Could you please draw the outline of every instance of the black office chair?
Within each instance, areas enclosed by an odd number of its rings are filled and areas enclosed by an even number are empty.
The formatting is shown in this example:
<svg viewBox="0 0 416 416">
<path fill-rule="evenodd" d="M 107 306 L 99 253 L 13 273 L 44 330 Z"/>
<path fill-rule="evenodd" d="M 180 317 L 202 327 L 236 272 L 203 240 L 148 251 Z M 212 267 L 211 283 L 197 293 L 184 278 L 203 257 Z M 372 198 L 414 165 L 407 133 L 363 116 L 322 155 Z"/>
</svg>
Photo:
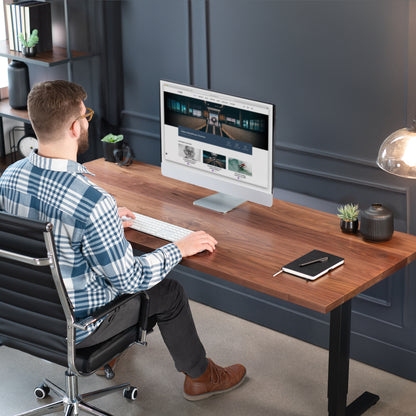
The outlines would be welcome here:
<svg viewBox="0 0 416 416">
<path fill-rule="evenodd" d="M 127 383 L 84 394 L 78 393 L 78 377 L 91 374 L 117 356 L 134 343 L 145 345 L 148 309 L 148 296 L 144 291 L 133 295 L 124 295 L 99 310 L 96 314 L 81 321 L 75 319 L 71 302 L 65 289 L 58 264 L 52 230 L 52 224 L 30 220 L 0 212 L 0 344 L 13 348 L 66 367 L 66 390 L 62 389 L 47 379 L 35 390 L 35 397 L 45 398 L 51 390 L 59 396 L 61 400 L 18 415 L 42 415 L 57 411 L 64 410 L 66 416 L 78 415 L 80 411 L 96 415 L 110 415 L 86 402 L 116 391 L 123 390 L 124 397 L 133 400 L 137 397 L 137 389 Z M 77 348 L 75 342 L 75 329 L 80 328 L 84 330 L 95 321 L 103 317 L 112 310 L 128 300 L 133 296 L 139 296 L 141 300 L 139 325 L 129 328 L 111 339 L 96 346 L 82 349 Z"/>
</svg>

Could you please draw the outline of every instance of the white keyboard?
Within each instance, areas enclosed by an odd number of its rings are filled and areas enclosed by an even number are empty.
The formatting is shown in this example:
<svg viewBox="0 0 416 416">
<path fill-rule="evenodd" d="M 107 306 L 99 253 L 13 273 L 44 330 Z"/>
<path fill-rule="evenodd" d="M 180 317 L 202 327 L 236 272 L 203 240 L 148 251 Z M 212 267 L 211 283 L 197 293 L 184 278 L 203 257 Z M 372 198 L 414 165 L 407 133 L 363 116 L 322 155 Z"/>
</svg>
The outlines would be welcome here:
<svg viewBox="0 0 416 416">
<path fill-rule="evenodd" d="M 136 218 L 133 220 L 133 224 L 130 228 L 134 229 L 141 232 L 146 233 L 159 238 L 164 239 L 168 241 L 173 242 L 177 241 L 193 232 L 191 230 L 184 228 L 159 220 L 134 212 Z"/>
</svg>

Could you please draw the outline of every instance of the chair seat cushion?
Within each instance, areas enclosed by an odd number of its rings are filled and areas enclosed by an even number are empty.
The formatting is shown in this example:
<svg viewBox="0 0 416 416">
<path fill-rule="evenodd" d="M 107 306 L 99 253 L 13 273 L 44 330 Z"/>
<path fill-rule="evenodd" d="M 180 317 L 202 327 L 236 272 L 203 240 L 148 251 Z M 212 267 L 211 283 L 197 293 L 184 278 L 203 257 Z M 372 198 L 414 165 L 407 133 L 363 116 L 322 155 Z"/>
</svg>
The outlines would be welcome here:
<svg viewBox="0 0 416 416">
<path fill-rule="evenodd" d="M 130 328 L 102 343 L 86 348 L 76 349 L 76 356 L 75 363 L 77 368 L 80 373 L 90 373 L 98 369 L 103 366 L 116 356 L 122 352 L 132 344 L 137 341 L 137 327 L 135 326 Z"/>
</svg>

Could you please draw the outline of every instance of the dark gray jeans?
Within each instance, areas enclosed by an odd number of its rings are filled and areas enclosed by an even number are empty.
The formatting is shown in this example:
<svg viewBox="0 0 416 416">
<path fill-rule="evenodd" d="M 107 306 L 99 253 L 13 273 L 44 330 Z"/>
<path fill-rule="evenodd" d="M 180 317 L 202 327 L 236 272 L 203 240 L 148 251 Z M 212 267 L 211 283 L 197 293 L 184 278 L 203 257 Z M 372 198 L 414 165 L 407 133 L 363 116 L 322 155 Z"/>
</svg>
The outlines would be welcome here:
<svg viewBox="0 0 416 416">
<path fill-rule="evenodd" d="M 149 321 L 155 320 L 158 325 L 164 341 L 174 361 L 176 369 L 187 374 L 192 378 L 196 378 L 203 374 L 208 365 L 206 353 L 197 333 L 187 297 L 182 286 L 174 280 L 166 278 L 158 284 L 147 291 L 150 299 L 149 308 Z M 76 346 L 82 348 L 98 344 L 132 326 L 138 323 L 139 305 L 136 298 L 132 300 L 108 315 L 96 330 Z"/>
</svg>

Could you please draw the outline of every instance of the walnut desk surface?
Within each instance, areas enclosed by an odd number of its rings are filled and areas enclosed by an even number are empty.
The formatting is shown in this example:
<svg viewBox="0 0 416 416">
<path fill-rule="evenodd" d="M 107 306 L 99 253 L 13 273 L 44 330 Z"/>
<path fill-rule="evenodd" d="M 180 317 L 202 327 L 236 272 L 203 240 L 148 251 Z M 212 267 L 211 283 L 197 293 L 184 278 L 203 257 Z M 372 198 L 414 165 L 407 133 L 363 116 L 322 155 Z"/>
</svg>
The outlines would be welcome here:
<svg viewBox="0 0 416 416">
<path fill-rule="evenodd" d="M 183 260 L 182 264 L 191 268 L 323 313 L 327 313 L 416 259 L 416 237 L 396 231 L 390 241 L 381 243 L 367 243 L 358 235 L 350 235 L 342 233 L 336 216 L 275 199 L 271 208 L 247 202 L 227 214 L 218 213 L 193 205 L 193 201 L 214 192 L 162 176 L 158 167 L 136 162 L 127 168 L 99 159 L 85 164 L 96 176 L 91 180 L 114 196 L 119 206 L 126 206 L 134 211 L 193 230 L 205 230 L 214 236 L 219 243 L 214 254 L 204 253 Z M 313 249 L 325 251 L 345 258 L 345 264 L 315 281 L 309 281 L 284 273 L 272 277 L 283 265 Z M 163 245 L 163 240 L 129 229 L 125 235 L 135 248 L 148 252 Z"/>
<path fill-rule="evenodd" d="M 127 168 L 99 159 L 85 164 L 90 171 L 96 175 L 92 180 L 113 195 L 119 206 L 125 206 L 134 211 L 193 230 L 205 230 L 214 236 L 219 242 L 214 254 L 202 253 L 182 260 L 182 264 L 191 268 L 322 313 L 330 313 L 328 384 L 328 415 L 333 416 L 360 416 L 380 399 L 376 394 L 365 392 L 347 407 L 351 327 L 351 299 L 360 293 L 416 259 L 416 236 L 395 232 L 389 242 L 375 243 L 366 242 L 358 235 L 348 235 L 341 232 L 337 216 L 275 199 L 271 208 L 247 202 L 226 214 L 217 213 L 192 204 L 194 200 L 210 195 L 212 191 L 161 176 L 160 167 L 135 162 Z M 284 273 L 272 277 L 281 266 L 314 249 L 325 251 L 344 258 L 346 263 L 315 281 L 309 281 Z M 126 230 L 126 236 L 133 246 L 142 251 L 150 251 L 164 244 L 163 240 L 132 230 Z"/>
</svg>

